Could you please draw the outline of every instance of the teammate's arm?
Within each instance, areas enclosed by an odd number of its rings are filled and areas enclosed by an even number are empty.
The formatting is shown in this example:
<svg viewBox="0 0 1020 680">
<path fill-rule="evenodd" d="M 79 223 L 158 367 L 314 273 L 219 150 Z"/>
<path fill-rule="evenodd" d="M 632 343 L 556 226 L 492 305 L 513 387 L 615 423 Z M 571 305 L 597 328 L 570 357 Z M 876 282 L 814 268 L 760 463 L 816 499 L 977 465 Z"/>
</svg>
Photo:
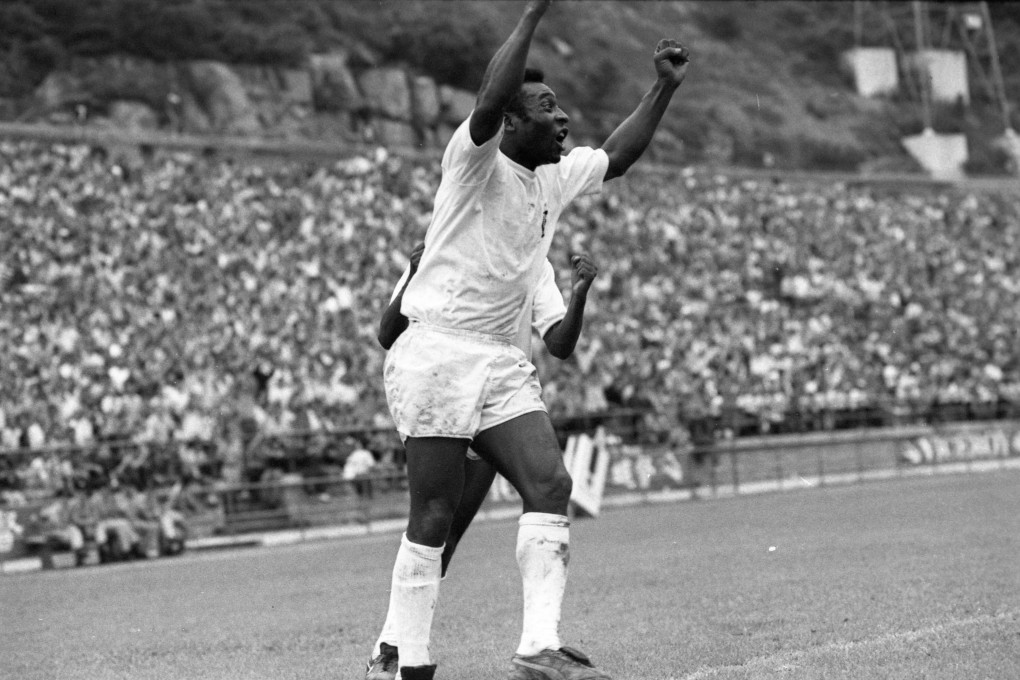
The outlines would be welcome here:
<svg viewBox="0 0 1020 680">
<path fill-rule="evenodd" d="M 588 254 L 579 254 L 571 257 L 571 264 L 573 268 L 573 280 L 571 294 L 564 318 L 552 326 L 545 334 L 543 339 L 550 353 L 556 358 L 564 360 L 571 356 L 575 348 L 582 329 L 584 312 L 588 291 L 597 273 L 597 267 Z"/>
<path fill-rule="evenodd" d="M 602 146 L 609 158 L 609 165 L 604 179 L 609 180 L 622 175 L 641 156 L 648 145 L 673 95 L 684 79 L 689 61 L 689 51 L 676 40 L 664 39 L 659 41 L 654 56 L 654 61 L 657 77 L 656 82 L 643 98 L 633 113 L 618 126 Z"/>
<path fill-rule="evenodd" d="M 534 32 L 540 20 L 548 8 L 551 0 L 530 0 L 515 29 L 491 59 L 486 70 L 471 118 L 469 130 L 472 141 L 476 146 L 480 146 L 495 136 L 503 123 L 503 112 L 522 85 L 527 57 Z"/>
<path fill-rule="evenodd" d="M 409 324 L 408 318 L 401 313 L 401 304 L 403 295 L 409 282 L 416 272 L 424 249 L 424 243 L 418 243 L 411 253 L 408 274 L 403 284 L 384 312 L 381 319 L 377 338 L 380 344 L 384 349 L 389 350 L 392 345 Z"/>
</svg>

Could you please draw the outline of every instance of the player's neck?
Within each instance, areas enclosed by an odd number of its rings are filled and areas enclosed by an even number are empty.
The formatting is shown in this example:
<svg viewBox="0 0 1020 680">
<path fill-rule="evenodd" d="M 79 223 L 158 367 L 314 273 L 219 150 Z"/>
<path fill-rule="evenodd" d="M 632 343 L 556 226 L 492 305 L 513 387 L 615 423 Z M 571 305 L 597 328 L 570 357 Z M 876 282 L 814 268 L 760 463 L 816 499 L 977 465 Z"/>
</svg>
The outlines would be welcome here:
<svg viewBox="0 0 1020 680">
<path fill-rule="evenodd" d="M 500 146 L 500 151 L 509 159 L 518 165 L 532 172 L 534 172 L 538 164 L 518 147 L 504 138 L 503 142 Z"/>
</svg>

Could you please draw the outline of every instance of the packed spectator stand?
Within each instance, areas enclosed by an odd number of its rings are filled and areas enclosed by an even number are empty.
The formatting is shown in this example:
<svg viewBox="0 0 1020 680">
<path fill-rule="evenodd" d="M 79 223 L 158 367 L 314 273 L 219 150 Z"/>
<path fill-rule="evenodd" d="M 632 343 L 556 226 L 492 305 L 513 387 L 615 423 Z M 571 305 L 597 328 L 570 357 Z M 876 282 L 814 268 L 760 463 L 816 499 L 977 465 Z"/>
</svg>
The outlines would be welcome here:
<svg viewBox="0 0 1020 680">
<path fill-rule="evenodd" d="M 0 493 L 9 508 L 30 497 L 76 499 L 111 490 L 150 495 L 139 521 L 159 523 L 166 513 L 207 501 L 200 489 L 313 470 L 338 477 L 350 452 L 367 447 L 386 470 L 400 470 L 400 447 L 391 427 L 381 385 L 383 351 L 375 340 L 378 318 L 415 242 L 423 238 L 439 176 L 438 161 L 377 152 L 328 164 L 282 159 L 266 162 L 155 150 L 129 162 L 88 146 L 0 141 Z M 642 167 L 565 215 L 550 257 L 568 287 L 568 253 L 585 248 L 600 265 L 581 343 L 571 361 L 551 361 L 538 342 L 536 358 L 550 411 L 566 429 L 627 409 L 631 436 L 653 438 L 686 428 L 701 445 L 720 437 L 948 419 L 1020 416 L 1020 211 L 1016 197 L 945 190 L 754 179 L 705 169 Z"/>
</svg>

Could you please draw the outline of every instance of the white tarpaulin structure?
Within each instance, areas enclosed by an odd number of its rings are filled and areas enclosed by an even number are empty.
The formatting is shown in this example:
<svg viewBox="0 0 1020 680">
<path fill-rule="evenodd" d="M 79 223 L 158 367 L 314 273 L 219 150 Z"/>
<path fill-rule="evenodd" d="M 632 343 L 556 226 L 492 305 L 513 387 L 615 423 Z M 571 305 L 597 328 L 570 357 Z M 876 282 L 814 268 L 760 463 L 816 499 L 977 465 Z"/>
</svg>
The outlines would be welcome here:
<svg viewBox="0 0 1020 680">
<path fill-rule="evenodd" d="M 899 81 L 896 54 L 892 48 L 876 47 L 858 47 L 844 52 L 842 57 L 844 66 L 853 76 L 856 90 L 861 96 L 872 97 L 895 93 L 899 87 Z"/>
</svg>

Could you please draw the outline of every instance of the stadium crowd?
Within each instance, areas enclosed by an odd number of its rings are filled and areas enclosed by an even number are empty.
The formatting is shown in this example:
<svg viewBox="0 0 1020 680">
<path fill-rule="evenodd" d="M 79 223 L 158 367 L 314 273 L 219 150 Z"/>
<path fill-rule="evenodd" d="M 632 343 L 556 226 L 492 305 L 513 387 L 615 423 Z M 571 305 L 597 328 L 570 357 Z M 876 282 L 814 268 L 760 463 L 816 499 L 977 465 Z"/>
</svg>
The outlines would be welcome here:
<svg viewBox="0 0 1020 680">
<path fill-rule="evenodd" d="M 216 474 L 236 475 L 245 448 L 256 436 L 344 427 L 387 427 L 390 422 L 380 384 L 383 351 L 375 341 L 377 321 L 413 245 L 425 234 L 438 177 L 438 160 L 401 158 L 383 151 L 326 165 L 294 160 L 258 163 L 192 154 L 156 152 L 129 161 L 85 146 L 0 142 L 0 450 L 35 449 L 60 443 L 84 447 L 103 440 L 208 442 L 222 464 Z M 585 248 L 600 266 L 579 350 L 569 362 L 551 361 L 536 345 L 547 401 L 554 416 L 578 416 L 617 406 L 643 406 L 687 419 L 737 410 L 753 418 L 760 432 L 777 428 L 794 414 L 820 428 L 831 410 L 965 404 L 971 413 L 1020 403 L 1020 209 L 1008 198 L 920 188 L 895 191 L 845 185 L 735 178 L 705 170 L 642 168 L 566 215 L 550 256 L 566 288 L 569 252 Z"/>
</svg>

